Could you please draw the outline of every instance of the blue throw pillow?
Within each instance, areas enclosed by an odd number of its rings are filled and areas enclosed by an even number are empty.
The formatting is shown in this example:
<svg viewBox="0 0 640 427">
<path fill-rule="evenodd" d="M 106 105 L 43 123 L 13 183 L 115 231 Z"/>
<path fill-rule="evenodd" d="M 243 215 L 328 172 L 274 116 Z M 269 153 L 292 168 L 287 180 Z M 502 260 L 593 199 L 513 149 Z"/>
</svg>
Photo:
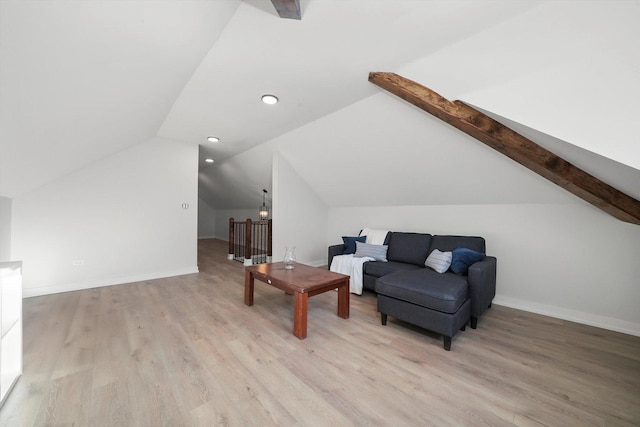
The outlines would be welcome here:
<svg viewBox="0 0 640 427">
<path fill-rule="evenodd" d="M 460 275 L 464 275 L 468 273 L 468 268 L 474 263 L 484 259 L 485 255 L 484 253 L 479 252 L 466 248 L 457 248 L 452 251 L 452 260 L 450 268 L 453 272 Z"/>
<path fill-rule="evenodd" d="M 354 236 L 356 237 L 348 236 L 343 236 L 342 238 L 345 246 L 345 250 L 342 254 L 354 254 L 356 250 L 356 241 L 362 242 L 362 243 L 366 242 L 366 236 Z"/>
</svg>

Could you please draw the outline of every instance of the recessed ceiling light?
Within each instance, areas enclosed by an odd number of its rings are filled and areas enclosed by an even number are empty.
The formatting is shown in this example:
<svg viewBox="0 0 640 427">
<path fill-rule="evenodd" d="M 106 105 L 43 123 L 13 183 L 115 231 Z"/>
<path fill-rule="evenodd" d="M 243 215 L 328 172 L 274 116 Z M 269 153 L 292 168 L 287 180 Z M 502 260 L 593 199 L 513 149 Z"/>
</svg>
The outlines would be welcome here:
<svg viewBox="0 0 640 427">
<path fill-rule="evenodd" d="M 205 161 L 207 163 L 213 163 L 214 161 L 214 159 L 210 158 L 206 158 Z"/>
<path fill-rule="evenodd" d="M 220 137 L 210 136 L 206 139 L 210 142 L 216 143 L 220 141 Z"/>
<path fill-rule="evenodd" d="M 278 102 L 278 98 L 276 96 L 268 94 L 266 94 L 261 97 L 263 103 L 271 105 L 275 104 Z"/>
</svg>

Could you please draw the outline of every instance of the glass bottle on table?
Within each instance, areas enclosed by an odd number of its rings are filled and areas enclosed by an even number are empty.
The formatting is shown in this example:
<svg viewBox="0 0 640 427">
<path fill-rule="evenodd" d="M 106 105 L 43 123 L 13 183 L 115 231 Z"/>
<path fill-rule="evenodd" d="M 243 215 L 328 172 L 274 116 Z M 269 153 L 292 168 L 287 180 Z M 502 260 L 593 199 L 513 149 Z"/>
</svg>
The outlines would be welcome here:
<svg viewBox="0 0 640 427">
<path fill-rule="evenodd" d="M 295 253 L 295 246 L 286 246 L 285 249 L 286 249 L 283 261 L 285 265 L 285 269 L 294 269 L 296 260 Z"/>
</svg>

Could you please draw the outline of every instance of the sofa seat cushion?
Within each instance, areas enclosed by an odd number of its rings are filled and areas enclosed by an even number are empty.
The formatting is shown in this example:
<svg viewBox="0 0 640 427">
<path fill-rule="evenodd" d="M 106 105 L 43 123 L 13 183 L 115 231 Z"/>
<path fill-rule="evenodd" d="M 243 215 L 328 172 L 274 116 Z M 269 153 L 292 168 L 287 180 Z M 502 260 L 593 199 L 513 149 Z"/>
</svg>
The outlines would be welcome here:
<svg viewBox="0 0 640 427">
<path fill-rule="evenodd" d="M 375 277 L 380 277 L 399 271 L 425 269 L 425 267 L 417 266 L 413 264 L 409 264 L 398 262 L 394 262 L 368 261 L 363 266 L 363 274 Z"/>
<path fill-rule="evenodd" d="M 375 291 L 380 294 L 446 313 L 455 313 L 469 297 L 467 278 L 451 273 L 441 274 L 427 268 L 417 270 L 407 271 L 400 271 L 378 278 L 375 283 Z"/>
</svg>

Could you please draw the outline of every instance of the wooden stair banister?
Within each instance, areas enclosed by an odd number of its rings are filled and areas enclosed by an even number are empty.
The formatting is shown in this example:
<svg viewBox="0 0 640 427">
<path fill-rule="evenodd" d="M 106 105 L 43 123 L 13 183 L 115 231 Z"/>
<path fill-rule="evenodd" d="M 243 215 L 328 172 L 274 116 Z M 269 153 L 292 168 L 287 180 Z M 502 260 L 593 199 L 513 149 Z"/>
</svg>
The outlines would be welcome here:
<svg viewBox="0 0 640 427">
<path fill-rule="evenodd" d="M 229 222 L 229 240 L 228 259 L 240 261 L 247 265 L 251 265 L 254 263 L 260 263 L 271 262 L 272 254 L 272 219 L 254 221 L 248 218 L 244 221 L 237 221 L 230 217 Z"/>
<path fill-rule="evenodd" d="M 622 221 L 640 225 L 640 201 L 607 184 L 483 113 L 460 101 L 450 101 L 428 88 L 394 73 L 380 72 L 370 72 L 369 81 L 453 126 L 507 156 L 579 197 Z"/>
<path fill-rule="evenodd" d="M 245 265 L 251 265 L 252 259 L 252 233 L 253 229 L 252 225 L 252 221 L 249 217 L 245 223 L 245 238 L 244 247 L 245 251 L 244 255 Z"/>
<path fill-rule="evenodd" d="M 233 260 L 234 256 L 235 249 L 234 245 L 235 239 L 234 218 L 232 216 L 229 220 L 229 233 L 228 248 L 229 246 L 227 259 L 232 260 Z"/>
</svg>

